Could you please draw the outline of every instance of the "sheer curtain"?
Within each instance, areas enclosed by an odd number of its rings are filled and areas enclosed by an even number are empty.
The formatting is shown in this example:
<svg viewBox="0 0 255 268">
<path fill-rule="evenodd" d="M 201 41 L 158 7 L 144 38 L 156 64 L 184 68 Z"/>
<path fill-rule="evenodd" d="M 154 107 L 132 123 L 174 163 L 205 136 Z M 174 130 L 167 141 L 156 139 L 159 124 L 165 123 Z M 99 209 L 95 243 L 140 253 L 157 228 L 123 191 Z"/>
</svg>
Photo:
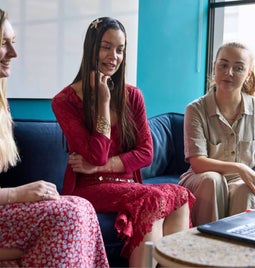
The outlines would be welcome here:
<svg viewBox="0 0 255 268">
<path fill-rule="evenodd" d="M 127 74 L 126 81 L 132 84 L 136 85 L 137 51 L 138 13 L 138 0 L 45 0 L 1 0 L 1 8 L 7 11 L 11 22 L 16 32 L 16 42 L 15 46 L 18 54 L 18 58 L 12 61 L 12 71 L 13 75 L 8 79 L 8 98 L 29 98 L 50 99 L 65 86 L 71 82 L 79 68 L 82 54 L 82 47 L 86 31 L 91 21 L 98 17 L 105 16 L 110 16 L 119 19 L 124 25 L 126 29 L 128 37 L 127 58 Z"/>
</svg>

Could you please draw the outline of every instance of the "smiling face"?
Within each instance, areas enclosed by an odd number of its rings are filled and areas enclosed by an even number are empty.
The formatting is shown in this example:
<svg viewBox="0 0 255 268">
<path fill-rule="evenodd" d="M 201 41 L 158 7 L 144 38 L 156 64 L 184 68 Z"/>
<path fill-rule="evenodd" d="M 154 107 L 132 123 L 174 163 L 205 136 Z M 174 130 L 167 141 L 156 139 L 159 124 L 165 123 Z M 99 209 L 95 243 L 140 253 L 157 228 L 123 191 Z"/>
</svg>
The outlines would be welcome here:
<svg viewBox="0 0 255 268">
<path fill-rule="evenodd" d="M 10 74 L 10 67 L 11 59 L 15 57 L 17 57 L 17 55 L 13 45 L 15 37 L 15 35 L 12 27 L 9 21 L 6 19 L 3 23 L 3 34 L 2 41 L 0 49 L 0 78 L 8 77 Z"/>
<path fill-rule="evenodd" d="M 102 38 L 100 46 L 99 53 L 98 67 L 99 71 L 106 75 L 111 76 L 116 73 L 122 63 L 125 51 L 125 35 L 119 28 L 118 30 L 112 29 L 108 29 L 104 34 Z"/>
<path fill-rule="evenodd" d="M 243 48 L 231 47 L 226 46 L 221 49 L 217 57 L 214 67 L 215 80 L 217 89 L 231 90 L 231 91 L 236 89 L 241 90 L 243 84 L 250 74 L 251 62 L 251 56 L 249 51 Z"/>
</svg>

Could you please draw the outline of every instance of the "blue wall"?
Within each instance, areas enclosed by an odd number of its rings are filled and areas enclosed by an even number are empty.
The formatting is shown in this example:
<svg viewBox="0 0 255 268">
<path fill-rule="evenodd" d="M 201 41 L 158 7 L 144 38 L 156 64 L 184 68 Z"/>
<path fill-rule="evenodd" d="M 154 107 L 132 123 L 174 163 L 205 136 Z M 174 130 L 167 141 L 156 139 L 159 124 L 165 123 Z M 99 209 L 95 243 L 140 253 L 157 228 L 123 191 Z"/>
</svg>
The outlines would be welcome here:
<svg viewBox="0 0 255 268">
<path fill-rule="evenodd" d="M 18 119 L 39 119 L 44 120 L 46 119 L 55 120 L 55 116 L 52 111 L 51 106 L 51 100 L 45 99 L 9 99 L 9 103 L 11 111 L 13 118 Z"/>
<path fill-rule="evenodd" d="M 183 113 L 188 102 L 204 94 L 206 71 L 206 53 L 208 1 L 204 0 L 139 0 L 139 15 L 138 48 L 137 86 L 140 87 L 144 95 L 147 109 L 147 113 L 149 117 L 166 112 L 179 112 Z M 15 118 L 46 119 L 56 119 L 51 109 L 51 100 L 33 99 L 9 99 L 12 116 Z"/>
<path fill-rule="evenodd" d="M 206 67 L 206 53 L 208 1 L 196 0 L 139 0 L 138 62 L 137 83 L 144 95 L 147 109 L 148 117 L 166 112 L 179 112 L 183 113 L 187 104 L 192 100 L 204 94 L 205 87 Z"/>
</svg>

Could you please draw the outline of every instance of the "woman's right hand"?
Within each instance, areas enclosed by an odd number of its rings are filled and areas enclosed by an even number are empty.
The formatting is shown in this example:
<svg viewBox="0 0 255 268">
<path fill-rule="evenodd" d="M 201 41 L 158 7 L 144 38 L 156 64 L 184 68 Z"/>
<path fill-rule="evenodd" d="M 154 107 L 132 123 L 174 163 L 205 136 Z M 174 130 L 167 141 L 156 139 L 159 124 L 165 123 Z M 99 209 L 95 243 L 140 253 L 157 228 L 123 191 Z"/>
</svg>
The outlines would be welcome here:
<svg viewBox="0 0 255 268">
<path fill-rule="evenodd" d="M 9 188 L 9 199 L 10 203 L 19 202 L 30 202 L 46 200 L 56 200 L 60 198 L 60 197 L 55 184 L 41 180 L 40 180 L 38 181 L 37 181 L 20 186 L 13 188 Z"/>
<path fill-rule="evenodd" d="M 100 103 L 107 102 L 109 102 L 111 97 L 110 90 L 107 81 L 111 77 L 103 74 L 104 73 L 98 72 L 98 86 L 99 88 L 98 95 Z M 95 89 L 95 83 L 96 75 L 96 71 L 92 71 L 90 75 L 90 84 L 93 89 Z"/>
<path fill-rule="evenodd" d="M 242 179 L 252 191 L 255 195 L 255 171 L 246 165 L 241 163 L 239 163 L 238 166 L 239 172 L 238 172 L 240 176 Z"/>
</svg>

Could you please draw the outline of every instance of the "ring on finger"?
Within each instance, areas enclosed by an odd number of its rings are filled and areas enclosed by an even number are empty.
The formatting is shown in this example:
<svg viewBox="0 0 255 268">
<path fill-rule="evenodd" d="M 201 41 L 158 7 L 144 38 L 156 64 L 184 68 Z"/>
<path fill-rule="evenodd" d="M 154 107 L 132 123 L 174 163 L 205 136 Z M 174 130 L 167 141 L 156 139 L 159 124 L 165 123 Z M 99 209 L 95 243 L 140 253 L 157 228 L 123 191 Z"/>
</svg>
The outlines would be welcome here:
<svg viewBox="0 0 255 268">
<path fill-rule="evenodd" d="M 45 194 L 47 195 L 51 195 L 53 193 L 49 190 L 47 190 Z"/>
</svg>

